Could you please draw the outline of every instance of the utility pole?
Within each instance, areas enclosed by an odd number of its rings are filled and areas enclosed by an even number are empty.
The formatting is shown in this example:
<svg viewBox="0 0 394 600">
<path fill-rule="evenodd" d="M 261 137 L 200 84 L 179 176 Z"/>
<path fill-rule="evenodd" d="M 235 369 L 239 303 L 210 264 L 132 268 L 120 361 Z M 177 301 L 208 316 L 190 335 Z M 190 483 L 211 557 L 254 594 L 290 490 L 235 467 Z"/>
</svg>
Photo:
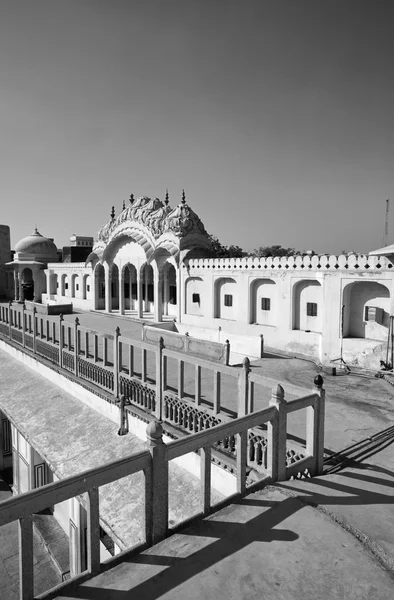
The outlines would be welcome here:
<svg viewBox="0 0 394 600">
<path fill-rule="evenodd" d="M 388 238 L 388 228 L 389 208 L 389 199 L 386 199 L 386 204 L 385 221 L 385 225 L 383 242 L 383 246 L 387 246 Z"/>
</svg>

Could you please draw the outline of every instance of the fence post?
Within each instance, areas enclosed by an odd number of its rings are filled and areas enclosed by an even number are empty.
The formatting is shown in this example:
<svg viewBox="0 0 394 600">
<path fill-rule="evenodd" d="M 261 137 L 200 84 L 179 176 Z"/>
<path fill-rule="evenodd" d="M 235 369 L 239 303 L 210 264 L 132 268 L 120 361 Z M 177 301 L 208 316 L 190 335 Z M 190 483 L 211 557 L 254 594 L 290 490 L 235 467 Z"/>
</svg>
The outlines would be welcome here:
<svg viewBox="0 0 394 600">
<path fill-rule="evenodd" d="M 36 345 L 37 327 L 37 320 L 36 315 L 37 311 L 36 307 L 33 307 L 33 353 L 36 354 Z"/>
<path fill-rule="evenodd" d="M 33 542 L 33 522 L 31 514 L 30 516 L 19 519 L 18 529 L 19 547 L 19 565 L 20 587 L 19 598 L 22 600 L 33 600 L 34 595 L 34 591 Z"/>
<path fill-rule="evenodd" d="M 25 347 L 25 318 L 26 320 L 25 311 L 25 302 L 23 302 L 22 305 L 22 343 L 24 349 Z"/>
<path fill-rule="evenodd" d="M 74 373 L 77 378 L 78 375 L 78 357 L 79 353 L 78 334 L 79 318 L 77 317 L 75 318 L 74 335 Z"/>
<path fill-rule="evenodd" d="M 11 331 L 12 317 L 12 301 L 9 301 L 8 317 L 9 331 L 9 338 L 11 341 L 12 335 Z"/>
<path fill-rule="evenodd" d="M 273 422 L 267 423 L 268 453 L 268 468 L 269 474 L 273 481 L 281 481 L 285 480 L 286 474 L 286 448 L 287 426 L 287 411 L 286 402 L 284 398 L 285 393 L 283 388 L 279 383 L 272 388 L 272 394 L 269 405 L 276 408 L 277 414 Z"/>
<path fill-rule="evenodd" d="M 164 340 L 161 335 L 158 342 L 158 346 L 156 354 L 156 396 L 155 415 L 158 420 L 162 422 L 163 408 L 163 356 Z"/>
<path fill-rule="evenodd" d="M 119 371 L 119 342 L 120 330 L 119 325 L 115 331 L 113 351 L 113 362 L 114 384 L 114 388 L 113 392 L 115 397 L 118 397 L 118 393 Z"/>
<path fill-rule="evenodd" d="M 237 416 L 241 417 L 246 415 L 248 410 L 248 400 L 249 384 L 250 362 L 249 358 L 245 357 L 243 361 L 243 367 L 240 373 L 238 381 L 238 407 Z"/>
<path fill-rule="evenodd" d="M 225 342 L 225 365 L 229 366 L 230 354 L 230 343 L 228 339 Z"/>
<path fill-rule="evenodd" d="M 166 537 L 168 526 L 168 463 L 166 455 L 166 446 L 162 440 L 163 429 L 161 425 L 158 421 L 152 421 L 147 427 L 146 432 L 149 449 L 151 456 L 151 485 L 149 486 L 150 492 L 150 506 L 149 517 L 153 545 Z"/>
<path fill-rule="evenodd" d="M 120 426 L 118 431 L 118 435 L 121 436 L 128 434 L 127 417 L 125 409 L 126 399 L 125 401 L 125 397 L 122 393 L 119 400 L 120 414 Z"/>
<path fill-rule="evenodd" d="M 63 319 L 63 314 L 60 314 L 59 317 L 59 364 L 62 369 L 63 367 L 63 354 L 64 338 Z"/>
<path fill-rule="evenodd" d="M 264 335 L 262 334 L 260 334 L 260 358 L 263 358 L 264 354 Z"/>
<path fill-rule="evenodd" d="M 311 476 L 322 474 L 323 470 L 324 450 L 324 432 L 325 410 L 325 391 L 323 387 L 323 377 L 319 374 L 314 379 L 314 391 L 317 395 L 314 406 L 308 406 L 307 411 L 306 442 L 306 452 L 314 457 L 314 471 Z"/>
</svg>

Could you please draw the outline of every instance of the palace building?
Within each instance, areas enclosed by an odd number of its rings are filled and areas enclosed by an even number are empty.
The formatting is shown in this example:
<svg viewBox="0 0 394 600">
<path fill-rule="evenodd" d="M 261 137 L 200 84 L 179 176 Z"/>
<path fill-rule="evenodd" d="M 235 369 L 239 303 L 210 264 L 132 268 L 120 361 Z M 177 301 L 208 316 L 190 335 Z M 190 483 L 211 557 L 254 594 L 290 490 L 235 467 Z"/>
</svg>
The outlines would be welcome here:
<svg viewBox="0 0 394 600">
<path fill-rule="evenodd" d="M 175 208 L 171 208 L 167 194 L 164 201 L 144 196 L 135 200 L 132 194 L 129 203 L 118 216 L 112 211 L 110 219 L 99 231 L 85 262 L 59 262 L 53 240 L 41 236 L 37 231 L 16 244 L 14 260 L 6 264 L 4 294 L 10 299 L 30 299 L 47 304 L 72 303 L 74 309 L 118 314 L 157 323 L 172 321 L 174 330 L 202 339 L 223 342 L 228 338 L 233 352 L 259 358 L 262 346 L 309 358 L 326 365 L 344 361 L 350 365 L 378 369 L 382 360 L 387 362 L 391 331 L 394 247 L 388 247 L 366 255 L 324 255 L 259 258 L 251 257 L 213 259 L 210 239 L 201 220 L 188 204 L 183 193 L 182 200 Z M 89 237 L 73 236 L 71 244 L 81 240 L 91 244 Z"/>
</svg>

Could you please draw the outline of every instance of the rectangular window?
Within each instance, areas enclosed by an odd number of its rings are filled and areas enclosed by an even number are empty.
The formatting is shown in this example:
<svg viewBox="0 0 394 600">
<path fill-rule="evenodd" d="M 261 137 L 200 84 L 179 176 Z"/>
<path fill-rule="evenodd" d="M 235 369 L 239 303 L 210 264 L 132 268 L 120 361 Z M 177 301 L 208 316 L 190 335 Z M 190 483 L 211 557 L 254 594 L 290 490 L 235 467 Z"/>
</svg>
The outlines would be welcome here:
<svg viewBox="0 0 394 600">
<path fill-rule="evenodd" d="M 76 291 L 80 290 L 79 289 L 79 284 L 76 284 Z"/>
<path fill-rule="evenodd" d="M 317 311 L 318 307 L 317 303 L 309 302 L 307 304 L 307 316 L 317 317 Z"/>
<path fill-rule="evenodd" d="M 224 306 L 228 307 L 232 307 L 233 305 L 233 296 L 228 294 L 225 294 L 224 297 Z"/>
<path fill-rule="evenodd" d="M 198 293 L 193 293 L 192 296 L 192 302 L 194 303 L 198 303 L 199 305 L 200 301 L 200 294 Z"/>
<path fill-rule="evenodd" d="M 270 305 L 271 299 L 269 298 L 261 298 L 261 310 L 268 311 L 270 311 Z"/>
<path fill-rule="evenodd" d="M 90 292 L 90 286 L 88 283 L 87 288 L 87 292 Z"/>
<path fill-rule="evenodd" d="M 65 283 L 65 289 L 68 289 L 68 283 Z"/>
</svg>

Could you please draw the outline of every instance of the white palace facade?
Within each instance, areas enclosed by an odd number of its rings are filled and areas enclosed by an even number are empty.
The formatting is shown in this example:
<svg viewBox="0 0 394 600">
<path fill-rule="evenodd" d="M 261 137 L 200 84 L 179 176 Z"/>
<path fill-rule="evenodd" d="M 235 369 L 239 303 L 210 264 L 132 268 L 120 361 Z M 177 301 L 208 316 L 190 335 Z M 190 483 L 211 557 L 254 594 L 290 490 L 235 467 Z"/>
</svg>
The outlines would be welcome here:
<svg viewBox="0 0 394 600">
<path fill-rule="evenodd" d="M 393 313 L 393 270 L 394 248 L 388 247 L 367 255 L 324 255 L 257 258 L 256 257 L 213 259 L 210 239 L 201 220 L 186 202 L 184 195 L 180 204 L 174 208 L 169 207 L 168 194 L 164 202 L 156 198 L 141 197 L 136 200 L 131 196 L 129 205 L 117 216 L 113 213 L 109 221 L 98 232 L 92 251 L 85 263 L 63 263 L 51 260 L 48 252 L 55 256 L 52 241 L 42 237 L 43 251 L 41 255 L 37 246 L 37 232 L 17 244 L 14 260 L 7 265 L 7 276 L 13 283 L 8 285 L 8 298 L 21 299 L 20 287 L 25 277 L 34 282 L 34 300 L 47 304 L 73 303 L 74 309 L 116 314 L 158 323 L 166 321 L 166 326 L 194 337 L 222 342 L 228 339 L 233 352 L 255 358 L 260 356 L 262 346 L 309 358 L 326 365 L 334 365 L 343 359 L 347 364 L 379 369 L 381 360 L 387 361 L 387 347 L 391 333 L 390 324 Z M 34 252 L 28 253 L 34 241 Z"/>
</svg>

